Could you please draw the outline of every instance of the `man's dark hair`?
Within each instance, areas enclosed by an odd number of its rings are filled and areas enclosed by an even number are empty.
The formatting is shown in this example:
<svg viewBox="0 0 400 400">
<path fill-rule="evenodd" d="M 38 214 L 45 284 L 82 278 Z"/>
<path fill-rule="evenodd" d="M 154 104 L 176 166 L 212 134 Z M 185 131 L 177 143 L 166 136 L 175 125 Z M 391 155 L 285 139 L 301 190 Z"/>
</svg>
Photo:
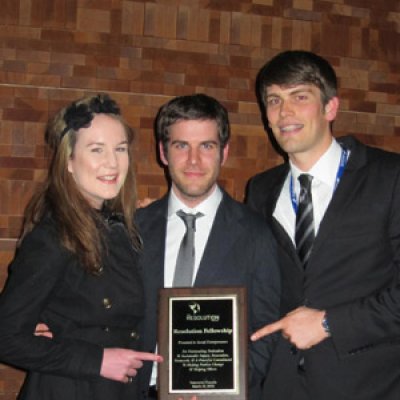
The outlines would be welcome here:
<svg viewBox="0 0 400 400">
<path fill-rule="evenodd" d="M 287 86 L 301 84 L 312 84 L 318 87 L 321 92 L 321 100 L 324 106 L 337 94 L 337 79 L 335 71 L 328 61 L 321 57 L 311 52 L 305 51 L 294 50 L 280 53 L 267 62 L 261 69 L 257 77 L 257 95 L 263 106 L 266 107 L 266 92 L 268 87 L 272 85 Z"/>
<path fill-rule="evenodd" d="M 176 97 L 161 107 L 156 118 L 156 134 L 157 142 L 161 142 L 165 153 L 167 154 L 167 147 L 169 139 L 169 128 L 174 124 L 180 121 L 201 120 L 211 120 L 217 122 L 219 142 L 221 148 L 221 152 L 226 145 L 230 137 L 230 129 L 227 111 L 224 106 L 212 97 L 202 94 L 196 94 Z"/>
</svg>

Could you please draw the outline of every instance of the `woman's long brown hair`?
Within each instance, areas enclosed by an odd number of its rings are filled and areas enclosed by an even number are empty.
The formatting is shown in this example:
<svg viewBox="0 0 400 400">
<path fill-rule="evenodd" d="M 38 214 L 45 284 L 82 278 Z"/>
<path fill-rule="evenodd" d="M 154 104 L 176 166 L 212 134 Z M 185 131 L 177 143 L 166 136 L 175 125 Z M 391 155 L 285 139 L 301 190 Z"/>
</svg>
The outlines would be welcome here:
<svg viewBox="0 0 400 400">
<path fill-rule="evenodd" d="M 79 128 L 88 127 L 95 114 L 103 113 L 102 105 L 105 105 L 104 113 L 121 122 L 125 130 L 128 142 L 128 151 L 130 167 L 125 181 L 117 197 L 104 203 L 110 212 L 122 215 L 133 246 L 137 249 L 141 248 L 140 239 L 133 218 L 136 207 L 136 180 L 133 165 L 132 151 L 133 131 L 119 114 L 119 109 L 115 102 L 106 95 L 98 95 L 84 98 L 73 103 L 59 112 L 50 123 L 46 135 L 46 140 L 52 152 L 47 178 L 34 194 L 26 209 L 23 229 L 21 239 L 37 225 L 44 216 L 49 213 L 56 222 L 62 244 L 77 256 L 82 266 L 91 273 L 98 274 L 102 267 L 102 256 L 106 248 L 103 235 L 104 229 L 102 229 L 103 220 L 97 211 L 93 209 L 79 191 L 72 176 L 67 169 L 68 161 L 73 154 Z M 75 124 L 65 117 L 66 113 L 78 107 L 86 113 L 90 121 L 83 126 L 79 126 L 79 121 Z M 75 116 L 72 112 L 72 121 Z M 98 106 L 92 106 L 95 102 Z"/>
</svg>

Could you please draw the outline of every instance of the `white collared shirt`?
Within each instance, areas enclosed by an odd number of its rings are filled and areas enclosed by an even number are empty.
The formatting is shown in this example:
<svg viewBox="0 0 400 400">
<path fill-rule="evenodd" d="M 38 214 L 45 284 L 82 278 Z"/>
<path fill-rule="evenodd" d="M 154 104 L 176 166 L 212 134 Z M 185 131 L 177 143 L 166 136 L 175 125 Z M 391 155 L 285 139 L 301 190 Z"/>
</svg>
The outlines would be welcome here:
<svg viewBox="0 0 400 400">
<path fill-rule="evenodd" d="M 164 271 L 164 287 L 172 287 L 172 285 L 179 248 L 184 235 L 186 231 L 185 225 L 182 219 L 176 215 L 177 211 L 182 209 L 184 212 L 194 214 L 200 212 L 204 215 L 196 219 L 195 246 L 195 259 L 193 279 L 193 283 L 195 279 L 204 250 L 212 227 L 217 210 L 222 199 L 222 190 L 217 186 L 210 196 L 194 208 L 189 208 L 182 202 L 178 198 L 172 188 L 169 196 L 167 226 L 167 230 L 165 246 Z"/>
<path fill-rule="evenodd" d="M 296 215 L 292 204 L 290 192 L 290 184 L 291 176 L 293 176 L 294 191 L 297 199 L 300 191 L 300 184 L 297 178 L 303 173 L 307 173 L 313 176 L 312 185 L 312 191 L 314 218 L 315 234 L 317 234 L 324 215 L 332 198 L 335 187 L 336 179 L 342 152 L 342 148 L 334 138 L 328 149 L 309 171 L 302 171 L 290 162 L 290 172 L 286 178 L 277 202 L 273 215 L 286 231 L 294 243 Z"/>
<path fill-rule="evenodd" d="M 195 246 L 195 261 L 193 279 L 192 285 L 194 283 L 202 256 L 215 218 L 216 213 L 223 196 L 220 188 L 217 185 L 212 194 L 201 203 L 192 209 L 186 206 L 178 198 L 172 188 L 170 192 L 168 203 L 167 229 L 165 245 L 164 266 L 164 288 L 172 287 L 173 278 L 175 272 L 176 262 L 181 242 L 186 231 L 185 225 L 182 219 L 176 215 L 176 212 L 181 209 L 185 212 L 195 214 L 200 211 L 204 215 L 196 219 Z M 156 385 L 157 375 L 157 363 L 153 363 L 150 385 Z"/>
</svg>

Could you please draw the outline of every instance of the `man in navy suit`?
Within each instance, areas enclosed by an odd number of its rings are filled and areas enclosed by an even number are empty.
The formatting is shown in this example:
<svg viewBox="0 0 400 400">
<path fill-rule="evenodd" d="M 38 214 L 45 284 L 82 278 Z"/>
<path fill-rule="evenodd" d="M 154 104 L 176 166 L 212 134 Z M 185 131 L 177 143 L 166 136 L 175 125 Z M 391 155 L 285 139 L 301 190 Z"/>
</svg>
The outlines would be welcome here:
<svg viewBox="0 0 400 400">
<path fill-rule="evenodd" d="M 277 331 L 281 333 L 264 387 L 264 398 L 270 400 L 398 400 L 400 392 L 400 155 L 365 146 L 352 137 L 334 138 L 331 129 L 339 107 L 335 72 L 326 60 L 312 53 L 303 51 L 288 51 L 277 55 L 262 68 L 258 77 L 258 94 L 264 109 L 267 122 L 277 143 L 288 154 L 289 162 L 257 175 L 249 182 L 247 199 L 250 206 L 263 213 L 273 228 L 277 241 L 282 280 L 281 320 L 263 328 L 253 336 L 254 340 Z M 301 251 L 306 241 L 309 245 L 307 252 Z M 306 181 L 311 183 L 311 189 L 307 189 Z"/>
<path fill-rule="evenodd" d="M 168 194 L 148 207 L 138 210 L 137 218 L 144 245 L 141 263 L 143 269 L 146 301 L 143 348 L 155 350 L 157 338 L 158 306 L 158 288 L 172 286 L 179 246 L 185 231 L 185 225 L 176 212 L 180 210 L 191 214 L 202 213 L 201 217 L 196 220 L 194 273 L 191 285 L 196 287 L 217 286 L 246 286 L 248 294 L 248 311 L 249 333 L 277 319 L 279 312 L 280 280 L 276 255 L 276 244 L 269 228 L 263 218 L 229 196 L 217 183 L 220 170 L 228 155 L 230 132 L 227 111 L 216 99 L 202 94 L 174 98 L 160 109 L 156 122 L 156 132 L 160 159 L 167 168 L 171 183 Z M 251 344 L 249 351 L 249 399 L 260 399 L 262 381 L 267 373 L 274 340 Z M 152 365 L 148 363 L 141 371 L 141 395 L 143 399 L 154 397 L 155 373 L 152 369 Z"/>
</svg>

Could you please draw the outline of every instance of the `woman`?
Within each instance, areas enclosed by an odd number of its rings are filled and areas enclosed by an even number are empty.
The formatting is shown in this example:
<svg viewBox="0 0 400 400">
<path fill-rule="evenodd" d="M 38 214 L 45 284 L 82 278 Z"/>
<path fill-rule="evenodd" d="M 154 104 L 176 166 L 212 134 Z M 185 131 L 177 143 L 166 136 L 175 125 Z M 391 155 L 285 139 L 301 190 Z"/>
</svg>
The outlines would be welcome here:
<svg viewBox="0 0 400 400">
<path fill-rule="evenodd" d="M 141 281 L 137 265 L 137 252 L 140 247 L 140 238 L 133 223 L 136 195 L 131 150 L 132 132 L 120 115 L 118 105 L 105 94 L 78 100 L 59 112 L 49 126 L 45 139 L 53 152 L 47 179 L 43 186 L 33 197 L 27 208 L 23 230 L 16 256 L 10 267 L 9 277 L 0 299 L 0 360 L 29 371 L 20 394 L 20 399 L 57 399 L 134 400 L 137 396 L 136 373 L 143 360 L 161 361 L 161 356 L 133 351 L 139 339 L 135 329 L 142 316 L 144 306 Z M 38 321 L 45 323 L 54 335 L 53 339 L 32 335 Z"/>
</svg>

